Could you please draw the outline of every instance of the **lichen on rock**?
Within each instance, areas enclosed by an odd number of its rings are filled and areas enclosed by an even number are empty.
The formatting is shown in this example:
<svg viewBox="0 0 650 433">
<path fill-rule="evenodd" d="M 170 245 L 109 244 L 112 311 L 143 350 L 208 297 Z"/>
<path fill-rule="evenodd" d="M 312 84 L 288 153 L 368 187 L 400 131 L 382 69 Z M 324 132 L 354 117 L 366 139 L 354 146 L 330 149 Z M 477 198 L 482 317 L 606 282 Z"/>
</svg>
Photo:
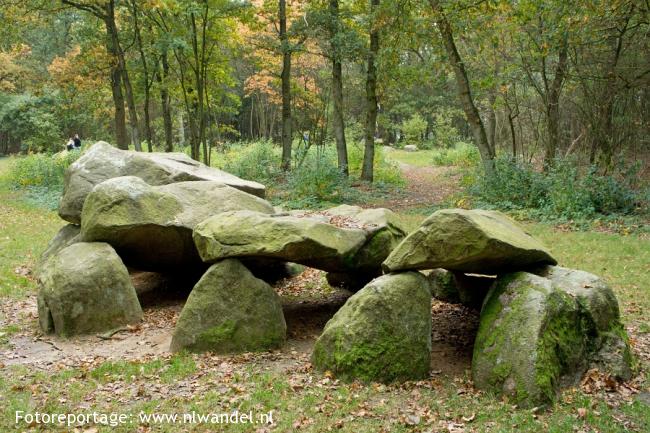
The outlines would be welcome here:
<svg viewBox="0 0 650 433">
<path fill-rule="evenodd" d="M 492 275 L 509 271 L 520 270 L 530 266 L 541 264 L 556 264 L 555 260 L 543 244 L 527 233 L 511 219 L 500 212 L 484 210 L 444 209 L 434 213 L 423 222 L 419 228 L 410 234 L 395 248 L 384 262 L 383 267 L 386 272 L 405 270 L 419 270 L 440 268 L 468 273 L 474 273 Z"/>
</svg>

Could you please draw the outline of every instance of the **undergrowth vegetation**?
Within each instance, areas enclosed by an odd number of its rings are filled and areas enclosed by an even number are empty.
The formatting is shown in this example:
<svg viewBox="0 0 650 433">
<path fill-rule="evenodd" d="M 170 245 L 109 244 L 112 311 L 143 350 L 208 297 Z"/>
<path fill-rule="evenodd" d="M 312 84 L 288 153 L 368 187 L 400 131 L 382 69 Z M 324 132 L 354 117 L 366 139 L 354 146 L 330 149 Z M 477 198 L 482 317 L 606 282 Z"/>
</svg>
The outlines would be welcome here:
<svg viewBox="0 0 650 433">
<path fill-rule="evenodd" d="M 496 175 L 489 177 L 478 174 L 471 174 L 465 177 L 469 193 L 474 197 L 475 205 L 482 207 L 491 207 L 511 211 L 524 211 L 530 217 L 544 221 L 580 221 L 595 218 L 599 216 L 607 217 L 628 216 L 647 212 L 648 187 L 641 184 L 638 176 L 639 166 L 635 165 L 621 168 L 610 174 L 601 174 L 594 166 L 582 170 L 574 159 L 559 159 L 546 171 L 540 171 L 531 164 L 507 157 L 496 158 Z"/>
<path fill-rule="evenodd" d="M 63 189 L 64 175 L 66 168 L 80 156 L 81 152 L 77 151 L 63 152 L 52 155 L 43 153 L 31 154 L 24 157 L 17 157 L 10 160 L 10 166 L 5 180 L 11 188 L 23 190 L 26 201 L 41 207 L 52 210 L 57 209 L 58 201 Z"/>
<path fill-rule="evenodd" d="M 280 171 L 281 149 L 270 141 L 255 141 L 257 142 L 232 144 L 224 154 L 216 155 L 213 159 L 215 165 L 224 170 L 243 178 L 257 181 L 267 185 L 270 189 L 272 198 L 283 201 L 289 208 L 308 207 L 321 207 L 330 203 L 339 203 L 361 200 L 365 193 L 353 187 L 354 179 L 360 176 L 363 157 L 363 148 L 353 142 L 348 146 L 349 167 L 351 178 L 344 177 L 338 169 L 335 149 L 332 145 L 304 147 L 295 146 L 292 169 L 288 174 Z M 375 158 L 375 189 L 380 190 L 393 186 L 401 186 L 404 182 L 398 166 L 386 159 L 381 147 L 377 147 Z"/>
<path fill-rule="evenodd" d="M 466 168 L 470 167 L 474 167 L 478 165 L 480 161 L 480 156 L 477 149 L 474 145 L 461 141 L 456 143 L 453 147 L 445 148 L 434 148 L 433 151 L 431 161 L 433 165 L 442 166 L 457 166 Z"/>
</svg>

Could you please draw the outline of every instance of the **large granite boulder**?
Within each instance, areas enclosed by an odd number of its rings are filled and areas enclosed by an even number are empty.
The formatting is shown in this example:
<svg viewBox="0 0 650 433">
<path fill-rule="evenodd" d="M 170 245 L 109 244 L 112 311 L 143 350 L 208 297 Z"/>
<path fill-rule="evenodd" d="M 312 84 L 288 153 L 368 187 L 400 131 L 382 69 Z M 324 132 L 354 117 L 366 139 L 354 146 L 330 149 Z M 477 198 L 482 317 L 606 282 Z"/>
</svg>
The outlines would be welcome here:
<svg viewBox="0 0 650 433">
<path fill-rule="evenodd" d="M 402 224 L 397 214 L 386 208 L 364 209 L 358 206 L 341 205 L 322 212 L 330 222 L 359 227 L 366 231 L 367 237 L 364 244 L 351 259 L 345 272 L 331 272 L 327 274 L 328 283 L 333 286 L 347 289 L 353 291 L 358 291 L 374 278 L 382 274 L 381 264 L 395 247 L 406 237 L 408 231 Z"/>
<path fill-rule="evenodd" d="M 588 272 L 555 266 L 543 266 L 531 271 L 538 275 L 551 280 L 555 286 L 563 290 L 576 300 L 580 310 L 584 312 L 594 324 L 597 332 L 595 347 L 601 347 L 598 351 L 589 355 L 589 360 L 592 365 L 610 373 L 617 378 L 626 380 L 632 377 L 633 358 L 628 343 L 628 337 L 621 322 L 618 301 L 613 291 L 602 278 Z"/>
<path fill-rule="evenodd" d="M 419 228 L 408 236 L 403 242 L 394 249 L 383 264 L 385 272 L 405 270 L 441 268 L 468 273 L 475 273 L 492 275 L 508 271 L 521 270 L 536 264 L 557 264 L 555 260 L 541 242 L 531 236 L 512 220 L 500 212 L 484 210 L 445 209 L 435 212 L 423 222 Z"/>
<path fill-rule="evenodd" d="M 423 379 L 428 377 L 430 365 L 431 341 L 431 297 L 426 278 L 418 272 L 407 272 L 403 273 L 385 275 L 374 280 L 350 298 L 328 323 L 315 345 L 312 357 L 312 361 L 315 367 L 322 371 L 331 371 L 341 379 L 386 382 Z"/>
<path fill-rule="evenodd" d="M 350 219 L 351 225 L 357 225 L 368 233 L 364 244 L 352 258 L 350 266 L 353 271 L 363 273 L 381 275 L 381 265 L 391 252 L 407 235 L 408 231 L 401 222 L 398 215 L 388 209 L 383 208 L 365 209 L 357 206 L 341 205 L 324 211 L 325 215 L 335 218 L 339 217 Z"/>
<path fill-rule="evenodd" d="M 209 167 L 181 153 L 151 153 L 120 150 L 105 142 L 97 142 L 68 168 L 65 175 L 64 190 L 59 206 L 59 215 L 65 220 L 79 225 L 84 201 L 95 185 L 112 178 L 124 176 L 138 176 L 150 185 L 164 185 L 178 182 L 193 181 L 212 181 L 219 182 L 263 198 L 265 194 L 265 187 L 259 183 L 241 179 L 235 176 L 217 169 Z"/>
<path fill-rule="evenodd" d="M 632 359 L 625 331 L 620 321 L 617 300 L 609 287 L 597 277 L 585 272 L 553 267 L 539 270 L 540 275 L 524 272 L 508 274 L 499 277 L 487 297 L 481 313 L 479 328 L 475 342 L 472 366 L 473 381 L 478 388 L 505 395 L 522 407 L 539 406 L 553 402 L 561 387 L 575 385 L 588 367 L 597 366 L 622 379 L 630 378 L 632 369 Z"/>
<path fill-rule="evenodd" d="M 273 207 L 265 200 L 218 182 L 205 181 L 181 182 L 159 186 L 151 186 L 138 177 L 128 176 L 110 179 L 96 186 L 87 197 L 82 214 L 81 236 L 86 241 L 103 241 L 112 245 L 128 265 L 145 270 L 166 270 L 170 267 L 185 268 L 202 264 L 192 240 L 192 231 L 197 224 L 211 216 L 226 211 L 248 209 L 263 213 L 273 213 Z"/>
<path fill-rule="evenodd" d="M 89 243 L 79 242 L 64 248 L 46 262 L 39 275 L 38 311 L 41 329 L 45 332 L 65 336 L 107 331 L 122 326 L 138 322 L 142 316 L 142 311 L 134 288 L 129 277 L 127 269 L 111 246 L 105 243 Z"/>
<path fill-rule="evenodd" d="M 34 275 L 38 276 L 41 270 L 50 258 L 56 256 L 60 250 L 80 241 L 81 241 L 80 230 L 80 226 L 71 224 L 67 224 L 61 228 L 48 244 L 45 251 L 41 255 L 34 269 Z"/>
<path fill-rule="evenodd" d="M 279 296 L 267 283 L 253 276 L 251 272 L 236 259 L 227 259 L 212 265 L 195 286 L 182 310 L 175 328 L 171 344 L 171 351 L 188 350 L 194 352 L 232 353 L 250 351 L 264 351 L 280 347 L 286 339 L 286 325 Z"/>
<path fill-rule="evenodd" d="M 251 211 L 235 211 L 222 213 L 211 217 L 196 226 L 193 237 L 200 256 L 206 262 L 211 263 L 228 257 L 259 257 L 276 259 L 297 263 L 327 271 L 347 269 L 352 259 L 366 241 L 366 233 L 360 229 L 345 229 L 310 218 L 304 218 L 288 215 L 272 215 Z"/>
</svg>

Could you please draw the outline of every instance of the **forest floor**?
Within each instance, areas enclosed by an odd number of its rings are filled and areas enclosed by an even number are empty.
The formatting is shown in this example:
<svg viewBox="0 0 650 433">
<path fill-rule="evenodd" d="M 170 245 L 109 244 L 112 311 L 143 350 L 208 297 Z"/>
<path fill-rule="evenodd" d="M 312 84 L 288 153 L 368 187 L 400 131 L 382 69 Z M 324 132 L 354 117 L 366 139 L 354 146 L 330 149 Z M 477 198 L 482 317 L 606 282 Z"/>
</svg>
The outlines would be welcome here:
<svg viewBox="0 0 650 433">
<path fill-rule="evenodd" d="M 380 201 L 374 205 L 388 208 L 396 212 L 416 211 L 425 207 L 431 208 L 446 203 L 462 190 L 460 186 L 460 179 L 462 175 L 456 167 L 422 165 L 421 161 L 408 158 L 401 160 L 394 157 L 406 181 L 405 187 L 402 191 L 385 201 Z"/>
<path fill-rule="evenodd" d="M 0 410 L 0 431 L 69 431 L 90 432 L 207 431 L 206 424 L 151 418 L 152 414 L 214 413 L 251 412 L 256 416 L 273 412 L 273 423 L 210 425 L 209 431 L 246 432 L 334 431 L 351 432 L 568 432 L 589 432 L 650 431 L 650 323 L 650 250 L 648 241 L 631 235 L 589 232 L 566 232 L 547 225 L 529 223 L 526 228 L 551 246 L 563 265 L 583 269 L 603 276 L 611 283 L 621 302 L 622 314 L 640 365 L 638 376 L 628 383 L 613 383 L 596 374 L 588 375 L 580 386 L 566 391 L 551 410 L 524 410 L 473 389 L 469 374 L 472 346 L 478 318 L 477 312 L 455 305 L 435 301 L 432 307 L 433 335 L 432 373 L 428 380 L 392 385 L 345 383 L 313 370 L 309 358 L 313 344 L 326 322 L 350 294 L 329 287 L 320 271 L 309 270 L 295 279 L 281 281 L 275 286 L 282 298 L 289 331 L 288 342 L 282 349 L 266 353 L 225 356 L 168 353 L 167 346 L 183 300 L 173 299 L 150 300 L 144 305 L 145 317 L 139 326 L 125 328 L 113 335 L 89 336 L 66 340 L 40 334 L 35 303 L 36 284 L 31 274 L 36 258 L 62 224 L 55 213 L 25 204 L 20 194 L 0 185 Z M 405 222 L 414 229 L 424 216 L 410 211 L 434 200 L 444 201 L 459 189 L 453 168 L 439 169 L 402 163 L 407 183 L 403 196 L 388 199 L 395 202 L 380 203 L 401 211 Z M 126 414 L 126 420 L 116 425 L 48 426 L 15 422 L 16 412 Z M 5 165 L 0 159 L 0 176 Z"/>
</svg>

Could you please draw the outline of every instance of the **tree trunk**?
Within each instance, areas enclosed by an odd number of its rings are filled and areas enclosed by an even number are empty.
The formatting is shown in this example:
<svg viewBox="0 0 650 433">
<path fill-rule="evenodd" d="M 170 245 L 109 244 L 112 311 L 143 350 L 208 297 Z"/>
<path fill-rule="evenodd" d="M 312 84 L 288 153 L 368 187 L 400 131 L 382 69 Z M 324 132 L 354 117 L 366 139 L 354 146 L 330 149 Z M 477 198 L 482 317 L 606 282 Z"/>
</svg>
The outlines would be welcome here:
<svg viewBox="0 0 650 433">
<path fill-rule="evenodd" d="M 120 60 L 117 29 L 115 24 L 114 17 L 113 3 L 111 1 L 106 7 L 106 13 L 103 17 L 107 32 L 107 52 L 113 57 L 110 74 L 111 78 L 111 88 L 115 110 L 114 115 L 116 140 L 118 149 L 128 150 L 128 137 L 126 127 L 126 117 L 124 101 L 124 96 L 122 92 L 122 65 Z"/>
<path fill-rule="evenodd" d="M 438 30 L 443 40 L 444 46 L 452 66 L 455 76 L 459 98 L 464 111 L 474 139 L 479 151 L 486 175 L 491 176 L 494 174 L 494 150 L 489 144 L 486 132 L 478 110 L 473 100 L 470 84 L 465 68 L 464 64 L 456 47 L 451 26 L 443 12 L 438 0 L 430 0 L 430 3 L 436 15 L 436 21 Z"/>
<path fill-rule="evenodd" d="M 168 83 L 167 82 L 169 74 L 169 66 L 166 47 L 161 54 L 162 75 L 157 73 L 160 90 L 161 103 L 164 127 L 165 141 L 165 152 L 173 152 L 172 119 L 169 92 L 167 87 Z"/>
<path fill-rule="evenodd" d="M 281 168 L 285 171 L 289 171 L 291 167 L 292 139 L 292 124 L 291 101 L 291 50 L 287 33 L 286 4 L 286 0 L 279 0 L 279 8 L 280 36 L 283 62 L 281 77 L 282 109 L 282 124 L 281 122 L 282 130 L 281 134 L 282 138 L 282 157 Z"/>
<path fill-rule="evenodd" d="M 374 160 L 376 125 L 378 106 L 378 101 L 376 92 L 377 80 L 376 59 L 379 49 L 379 29 L 376 24 L 374 16 L 380 4 L 380 0 L 370 0 L 371 27 L 369 32 L 370 42 L 368 57 L 366 84 L 366 112 L 365 135 L 365 144 L 361 179 L 370 182 L 374 180 Z"/>
<path fill-rule="evenodd" d="M 132 142 L 136 151 L 142 151 L 140 140 L 140 135 L 138 123 L 137 114 L 134 96 L 131 83 L 129 77 L 124 56 L 124 53 L 119 43 L 119 38 L 116 42 L 118 50 L 119 60 L 125 92 L 129 115 L 129 120 L 131 131 L 131 136 Z"/>
<path fill-rule="evenodd" d="M 487 132 L 488 142 L 491 148 L 494 150 L 496 149 L 496 135 L 497 119 L 495 110 L 496 96 L 496 89 L 493 89 L 490 93 L 488 97 L 488 101 L 489 105 L 487 115 Z"/>
<path fill-rule="evenodd" d="M 80 10 L 90 13 L 104 22 L 106 29 L 106 49 L 108 54 L 112 57 L 112 61 L 110 74 L 111 78 L 111 88 L 115 110 L 114 113 L 115 133 L 118 149 L 128 150 L 128 142 L 127 135 L 124 102 L 124 97 L 122 91 L 123 66 L 123 58 L 120 47 L 117 27 L 115 21 L 115 0 L 111 0 L 103 4 L 84 3 L 71 0 L 62 0 L 62 3 Z"/>
<path fill-rule="evenodd" d="M 143 79 L 144 83 L 144 116 L 145 138 L 147 142 L 148 151 L 153 152 L 153 140 L 150 117 L 150 84 L 148 62 L 145 54 L 141 36 L 140 27 L 138 17 L 138 10 L 136 1 L 132 1 L 132 8 L 134 28 L 135 38 L 142 66 Z"/>
<path fill-rule="evenodd" d="M 547 118 L 548 138 L 544 159 L 544 166 L 548 167 L 553 164 L 553 161 L 557 154 L 557 151 L 560 145 L 560 124 L 559 101 L 567 67 L 568 53 L 568 41 L 566 35 L 560 44 L 558 55 L 558 61 L 553 81 L 548 92 L 546 111 Z"/>
<path fill-rule="evenodd" d="M 345 126 L 343 114 L 343 90 L 342 65 L 340 53 L 340 49 L 335 40 L 338 33 L 339 25 L 339 7 L 338 0 L 330 0 L 331 28 L 332 62 L 332 87 L 333 109 L 333 130 L 336 143 L 339 170 L 346 176 L 349 174 L 347 148 L 345 136 Z"/>
<path fill-rule="evenodd" d="M 185 135 L 185 126 L 184 121 L 183 114 L 182 110 L 178 110 L 179 136 L 179 143 L 181 147 L 184 147 L 186 142 Z"/>
</svg>

